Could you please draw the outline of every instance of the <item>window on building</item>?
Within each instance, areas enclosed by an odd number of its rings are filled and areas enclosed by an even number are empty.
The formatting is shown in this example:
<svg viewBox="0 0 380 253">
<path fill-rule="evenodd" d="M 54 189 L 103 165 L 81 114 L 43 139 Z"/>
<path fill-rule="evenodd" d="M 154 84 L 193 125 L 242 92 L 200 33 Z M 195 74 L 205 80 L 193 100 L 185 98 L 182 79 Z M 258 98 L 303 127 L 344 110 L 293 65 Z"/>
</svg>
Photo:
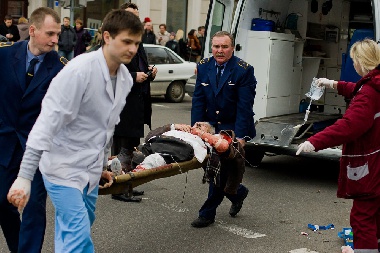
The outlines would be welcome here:
<svg viewBox="0 0 380 253">
<path fill-rule="evenodd" d="M 182 29 L 185 33 L 186 35 L 186 29 L 187 12 L 188 0 L 167 0 L 167 17 L 166 21 L 167 29 L 168 32 L 175 32 L 179 29 Z"/>
</svg>

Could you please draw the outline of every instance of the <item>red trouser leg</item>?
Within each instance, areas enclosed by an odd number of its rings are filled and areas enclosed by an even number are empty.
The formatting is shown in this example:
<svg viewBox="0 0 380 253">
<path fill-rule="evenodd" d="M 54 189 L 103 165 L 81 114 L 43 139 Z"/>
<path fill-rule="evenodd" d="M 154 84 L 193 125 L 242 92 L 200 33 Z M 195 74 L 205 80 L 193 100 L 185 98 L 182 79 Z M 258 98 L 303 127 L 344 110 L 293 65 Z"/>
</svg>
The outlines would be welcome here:
<svg viewBox="0 0 380 253">
<path fill-rule="evenodd" d="M 380 224 L 378 221 L 378 217 L 380 217 L 380 197 L 366 200 L 354 200 L 353 205 L 350 216 L 350 222 L 353 230 L 354 238 L 354 244 L 355 252 L 361 252 L 361 250 L 366 250 L 367 253 L 378 252 L 378 224 Z"/>
</svg>

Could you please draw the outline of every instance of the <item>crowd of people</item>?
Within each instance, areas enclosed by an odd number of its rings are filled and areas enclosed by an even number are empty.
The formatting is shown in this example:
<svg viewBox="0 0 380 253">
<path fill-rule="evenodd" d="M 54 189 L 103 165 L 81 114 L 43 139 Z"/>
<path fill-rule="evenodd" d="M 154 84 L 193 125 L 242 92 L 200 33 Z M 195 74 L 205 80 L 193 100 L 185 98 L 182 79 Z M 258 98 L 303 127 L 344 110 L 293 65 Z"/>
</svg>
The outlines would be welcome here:
<svg viewBox="0 0 380 253">
<path fill-rule="evenodd" d="M 152 21 L 149 17 L 145 17 L 143 22 L 144 26 L 144 32 L 142 42 L 146 44 L 156 44 L 168 47 L 176 53 L 180 55 L 183 59 L 196 62 L 200 61 L 202 49 L 204 46 L 204 40 L 205 26 L 199 26 L 197 30 L 191 29 L 185 38 L 183 29 L 178 29 L 175 33 L 174 31 L 168 32 L 166 24 L 159 24 L 159 30 L 156 34 L 154 31 Z"/>
<path fill-rule="evenodd" d="M 187 61 L 199 62 L 201 58 L 201 53 L 204 46 L 204 40 L 205 26 L 199 26 L 197 30 L 191 29 L 185 38 L 184 31 L 179 28 L 175 33 L 174 31 L 168 32 L 166 24 L 159 24 L 159 30 L 156 34 L 153 29 L 153 25 L 152 21 L 149 17 L 145 17 L 143 21 L 144 29 L 144 33 L 142 37 L 142 43 L 147 44 L 156 44 L 168 47 Z M 70 60 L 79 55 L 94 47 L 98 49 L 100 45 L 101 37 L 101 26 L 92 38 L 91 35 L 87 29 L 84 29 L 82 18 L 76 18 L 74 27 L 70 25 L 70 17 L 64 17 L 58 44 L 57 46 L 58 54 L 68 60 Z M 19 17 L 17 25 L 14 25 L 12 16 L 6 15 L 4 19 L 4 23 L 0 25 L 0 42 L 12 41 L 15 42 L 29 39 L 29 21 L 24 17 Z"/>
<path fill-rule="evenodd" d="M 59 15 L 49 7 L 39 7 L 31 14 L 29 22 L 20 19 L 18 27 L 12 24 L 12 18 L 8 15 L 0 26 L 0 33 L 8 42 L 0 43 L 0 58 L 11 60 L 0 62 L 0 151 L 0 223 L 10 252 L 41 252 L 46 224 L 46 199 L 48 194 L 55 209 L 55 252 L 94 252 L 94 245 L 91 238 L 91 227 L 95 219 L 95 209 L 99 187 L 109 187 L 112 183 L 112 173 L 107 168 L 109 154 L 117 155 L 120 159 L 122 169 L 127 172 L 132 170 L 133 152 L 144 135 L 144 125 L 151 127 L 152 105 L 150 97 L 150 82 L 156 78 L 157 68 L 150 66 L 145 53 L 143 43 L 164 45 L 181 54 L 181 44 L 185 45 L 187 56 L 199 62 L 197 66 L 197 78 L 191 107 L 191 125 L 166 125 L 160 134 L 172 131 L 193 132 L 201 137 L 207 132 L 207 139 L 211 140 L 210 130 L 204 131 L 199 122 L 204 122 L 220 135 L 226 132 L 233 150 L 231 159 L 226 159 L 225 150 L 211 149 L 209 161 L 204 167 L 204 181 L 209 183 L 208 195 L 191 226 L 199 229 L 214 224 L 217 209 L 225 197 L 231 201 L 229 215 L 234 218 L 240 211 L 250 191 L 242 183 L 245 168 L 244 149 L 246 140 L 256 136 L 253 107 L 257 84 L 253 67 L 234 55 L 235 42 L 233 36 L 225 31 L 218 31 L 211 38 L 212 57 L 200 59 L 201 51 L 204 46 L 204 26 L 191 30 L 185 40 L 183 29 L 168 33 L 166 24 L 160 24 L 158 33 L 154 33 L 151 19 L 146 18 L 141 22 L 137 5 L 133 3 L 124 3 L 119 9 L 110 11 L 104 19 L 101 29 L 96 37 L 99 50 L 83 54 L 90 44 L 91 37 L 83 28 L 83 22 L 80 18 L 75 21 L 75 28 L 70 26 L 70 19 L 64 16 L 62 26 Z M 300 144 L 297 153 L 310 152 L 337 145 L 343 144 L 338 197 L 354 199 L 350 219 L 354 234 L 354 247 L 361 252 L 377 252 L 378 247 L 380 183 L 377 177 L 380 173 L 378 144 L 380 109 L 378 101 L 380 97 L 380 47 L 372 40 L 366 39 L 353 44 L 350 53 L 356 71 L 363 77 L 356 83 L 323 79 L 317 81 L 319 85 L 334 89 L 352 101 L 342 119 Z M 129 202 L 136 201 L 133 196 L 112 195 L 113 199 Z M 108 182 L 103 186 L 99 186 L 100 177 Z M 222 138 L 215 138 L 217 143 Z"/>
</svg>

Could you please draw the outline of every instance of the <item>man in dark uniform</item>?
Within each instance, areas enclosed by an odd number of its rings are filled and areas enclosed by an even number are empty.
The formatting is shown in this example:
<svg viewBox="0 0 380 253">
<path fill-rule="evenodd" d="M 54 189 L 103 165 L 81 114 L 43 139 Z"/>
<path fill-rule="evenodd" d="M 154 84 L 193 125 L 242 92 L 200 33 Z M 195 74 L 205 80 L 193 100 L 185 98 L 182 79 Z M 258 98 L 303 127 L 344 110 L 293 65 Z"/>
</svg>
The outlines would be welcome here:
<svg viewBox="0 0 380 253">
<path fill-rule="evenodd" d="M 15 207 L 7 201 L 7 194 L 18 173 L 21 161 L 25 148 L 27 138 L 41 110 L 41 102 L 54 76 L 64 67 L 65 59 L 59 57 L 57 53 L 53 50 L 58 41 L 58 37 L 61 31 L 60 24 L 60 18 L 54 10 L 44 7 L 36 9 L 31 15 L 29 32 L 30 41 L 0 43 L 0 59 L 9 59 L 5 61 L 0 61 L 0 151 L 0 224 L 11 252 L 40 252 L 43 244 L 46 224 L 46 192 L 40 171 L 36 172 L 32 185 L 32 193 L 28 204 L 22 214 L 22 223 L 20 219 L 20 215 Z"/>
<path fill-rule="evenodd" d="M 144 124 L 147 124 L 151 130 L 151 119 L 152 109 L 150 93 L 150 81 L 153 81 L 158 69 L 149 67 L 143 44 L 140 43 L 137 53 L 130 63 L 126 65 L 133 79 L 133 86 L 126 100 L 126 104 L 120 115 L 120 121 L 118 125 L 116 125 L 113 141 L 113 153 L 118 155 L 124 171 L 128 171 L 132 170 L 131 164 L 134 148 L 140 144 L 140 138 L 144 136 Z M 117 195 L 112 195 L 113 199 L 129 202 L 137 202 L 141 200 L 140 198 L 136 198 L 122 194 Z M 137 17 L 139 14 L 137 5 L 133 3 L 125 3 L 119 8 L 134 13 Z M 143 192 L 134 191 L 134 195 L 142 195 Z M 152 69 L 152 73 L 149 77 L 146 73 Z"/>
<path fill-rule="evenodd" d="M 255 95 L 256 81 L 253 67 L 237 57 L 233 55 L 234 49 L 234 39 L 230 33 L 223 31 L 218 31 L 212 38 L 212 51 L 213 57 L 201 60 L 197 68 L 197 78 L 192 102 L 191 121 L 193 125 L 197 122 L 208 122 L 215 127 L 215 133 L 224 130 L 234 130 L 240 145 L 244 147 L 245 143 L 245 139 L 253 138 L 255 135 L 253 104 Z M 214 222 L 217 208 L 220 205 L 225 195 L 232 203 L 229 213 L 233 218 L 239 212 L 248 193 L 248 189 L 240 182 L 234 191 L 227 190 L 226 184 L 228 180 L 230 170 L 240 170 L 244 171 L 244 162 L 233 163 L 221 157 L 219 185 L 215 184 L 213 180 L 209 180 L 209 193 L 207 199 L 199 211 L 199 217 L 190 224 L 194 227 L 206 227 Z M 245 154 L 241 154 L 243 158 Z"/>
<path fill-rule="evenodd" d="M 20 36 L 19 31 L 17 26 L 13 24 L 12 16 L 8 15 L 6 15 L 4 19 L 4 23 L 2 24 L 0 24 L 0 35 L 6 36 L 5 37 L 9 40 L 7 41 L 17 42 L 19 39 L 20 41 Z"/>
</svg>

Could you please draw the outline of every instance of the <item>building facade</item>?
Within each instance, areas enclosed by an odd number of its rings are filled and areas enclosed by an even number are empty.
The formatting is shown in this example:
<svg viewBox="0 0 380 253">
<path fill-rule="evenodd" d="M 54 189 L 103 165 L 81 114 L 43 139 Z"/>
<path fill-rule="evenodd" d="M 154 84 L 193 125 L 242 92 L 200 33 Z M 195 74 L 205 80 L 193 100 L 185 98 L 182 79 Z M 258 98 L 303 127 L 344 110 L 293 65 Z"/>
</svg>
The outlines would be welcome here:
<svg viewBox="0 0 380 253">
<path fill-rule="evenodd" d="M 61 17 L 71 17 L 72 26 L 74 24 L 74 20 L 79 17 L 84 20 L 85 27 L 96 29 L 100 26 L 102 20 L 108 11 L 117 8 L 123 3 L 129 1 L 123 0 L 35 0 L 0 0 L 0 17 L 2 21 L 5 15 L 9 14 L 13 16 L 15 23 L 22 16 L 28 18 L 33 10 L 41 6 L 45 6 L 53 8 L 59 13 Z M 129 0 L 139 6 L 140 17 L 142 21 L 146 16 L 152 20 L 154 31 L 157 32 L 159 24 L 165 23 L 169 32 L 176 31 L 182 28 L 186 33 L 192 29 L 197 29 L 198 26 L 205 25 L 210 0 Z"/>
</svg>

